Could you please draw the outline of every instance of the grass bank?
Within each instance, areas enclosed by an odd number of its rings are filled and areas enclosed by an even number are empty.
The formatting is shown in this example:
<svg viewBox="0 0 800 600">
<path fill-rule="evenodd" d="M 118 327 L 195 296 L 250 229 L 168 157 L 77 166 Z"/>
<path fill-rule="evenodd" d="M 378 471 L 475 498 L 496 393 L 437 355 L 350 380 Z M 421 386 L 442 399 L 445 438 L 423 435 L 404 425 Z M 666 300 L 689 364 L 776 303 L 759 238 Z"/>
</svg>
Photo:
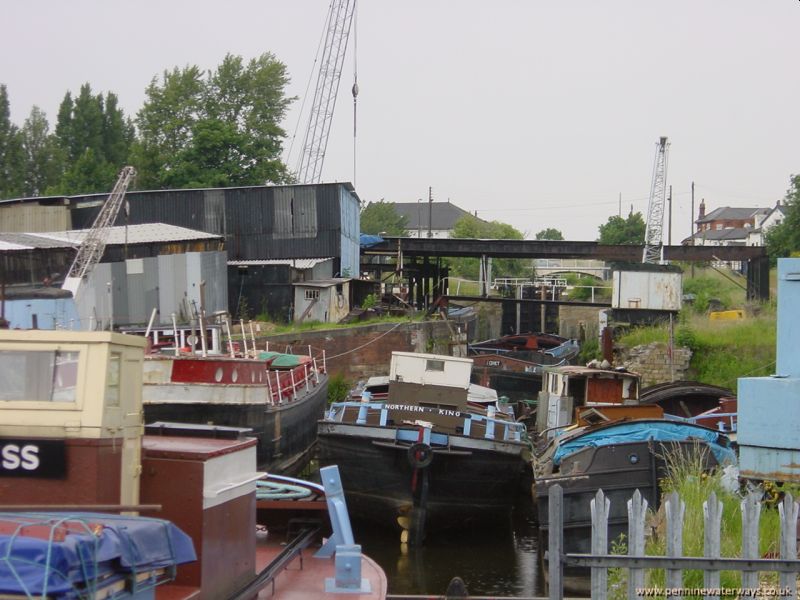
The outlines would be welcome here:
<svg viewBox="0 0 800 600">
<path fill-rule="evenodd" d="M 685 315 L 675 327 L 675 344 L 689 347 L 693 352 L 690 368 L 691 379 L 714 385 L 735 389 L 739 377 L 769 375 L 774 372 L 776 339 L 776 318 L 773 310 L 766 308 L 758 315 L 735 321 L 710 320 L 706 315 Z M 669 342 L 669 326 L 635 328 L 617 341 L 627 348 L 653 342 Z"/>
</svg>

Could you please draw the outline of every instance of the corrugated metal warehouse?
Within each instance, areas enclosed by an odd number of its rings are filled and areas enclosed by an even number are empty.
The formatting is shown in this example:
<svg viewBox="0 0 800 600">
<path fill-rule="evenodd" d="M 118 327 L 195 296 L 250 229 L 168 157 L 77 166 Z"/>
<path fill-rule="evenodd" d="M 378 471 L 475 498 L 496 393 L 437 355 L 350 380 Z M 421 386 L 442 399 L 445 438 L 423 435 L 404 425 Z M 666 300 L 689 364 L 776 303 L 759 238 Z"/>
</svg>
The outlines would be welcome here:
<svg viewBox="0 0 800 600">
<path fill-rule="evenodd" d="M 269 261 L 277 259 L 324 259 L 327 263 L 322 276 L 358 276 L 359 270 L 360 200 L 349 182 L 308 185 L 241 187 L 237 188 L 145 191 L 130 191 L 125 195 L 129 213 L 120 212 L 115 224 L 127 223 L 132 226 L 154 223 L 163 223 L 217 235 L 223 238 L 229 261 Z M 42 232 L 55 230 L 54 223 L 65 224 L 65 229 L 88 229 L 108 195 L 94 194 L 81 196 L 19 199 L 0 201 L 0 231 Z M 292 284 L 295 279 L 291 269 L 283 265 L 268 265 L 263 262 L 248 269 L 233 269 L 228 292 L 231 312 L 236 313 L 243 293 L 251 315 L 267 312 L 281 319 L 290 319 L 293 295 Z M 117 261 L 124 257 L 111 254 L 109 247 L 104 261 Z M 32 274 L 30 282 L 36 281 L 43 273 Z M 135 254 L 138 259 L 157 254 Z M 246 281 L 238 276 L 248 273 Z"/>
<path fill-rule="evenodd" d="M 335 275 L 344 276 L 358 276 L 359 266 L 360 202 L 351 184 L 346 183 L 312 185 L 268 186 L 216 189 L 141 191 L 127 192 L 126 199 L 130 208 L 129 223 L 166 223 L 224 236 L 226 249 L 230 261 L 299 258 L 334 258 Z M 105 196 L 99 195 L 69 197 L 72 228 L 78 229 L 90 227 Z M 122 224 L 124 216 L 121 212 L 116 224 Z"/>
</svg>

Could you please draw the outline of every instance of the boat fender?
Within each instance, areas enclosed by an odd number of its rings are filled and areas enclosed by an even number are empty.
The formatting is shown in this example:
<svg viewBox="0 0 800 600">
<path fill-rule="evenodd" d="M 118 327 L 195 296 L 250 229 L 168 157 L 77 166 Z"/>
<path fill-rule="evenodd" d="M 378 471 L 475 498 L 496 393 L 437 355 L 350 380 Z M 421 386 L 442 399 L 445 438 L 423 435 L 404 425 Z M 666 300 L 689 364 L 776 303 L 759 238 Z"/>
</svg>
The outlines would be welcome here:
<svg viewBox="0 0 800 600">
<path fill-rule="evenodd" d="M 415 468 L 422 469 L 427 467 L 431 464 L 434 454 L 430 445 L 419 442 L 409 446 L 407 455 L 410 465 Z"/>
</svg>

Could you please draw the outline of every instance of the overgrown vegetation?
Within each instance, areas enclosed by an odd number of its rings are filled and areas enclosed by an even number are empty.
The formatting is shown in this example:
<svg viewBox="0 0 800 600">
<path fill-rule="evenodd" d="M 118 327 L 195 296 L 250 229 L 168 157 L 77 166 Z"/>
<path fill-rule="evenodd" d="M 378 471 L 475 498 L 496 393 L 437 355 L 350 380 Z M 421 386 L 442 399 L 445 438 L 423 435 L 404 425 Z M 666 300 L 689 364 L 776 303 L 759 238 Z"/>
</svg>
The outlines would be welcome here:
<svg viewBox="0 0 800 600">
<path fill-rule="evenodd" d="M 700 315 L 683 315 L 675 327 L 675 345 L 690 347 L 693 352 L 690 368 L 691 378 L 704 383 L 735 389 L 739 377 L 750 376 L 766 376 L 773 372 L 775 363 L 776 323 L 774 311 L 767 308 L 758 316 L 735 321 L 716 321 Z M 636 328 L 620 338 L 617 343 L 628 348 L 654 342 L 668 343 L 669 339 L 669 329 L 667 325 L 654 327 Z"/>
<path fill-rule="evenodd" d="M 695 294 L 694 304 L 686 304 L 674 325 L 674 341 L 676 346 L 688 347 L 693 351 L 689 378 L 709 384 L 735 389 L 739 377 L 769 375 L 774 371 L 776 336 L 776 319 L 773 305 L 767 304 L 747 308 L 745 318 L 741 320 L 711 320 L 706 312 L 713 299 L 718 299 L 724 309 L 745 307 L 745 292 L 729 279 L 738 276 L 725 274 L 709 269 L 704 269 L 694 278 L 684 276 L 683 292 Z M 669 343 L 669 325 L 663 324 L 658 326 L 634 328 L 618 338 L 618 344 L 628 348 L 655 342 Z"/>
<path fill-rule="evenodd" d="M 744 284 L 743 279 L 740 274 L 723 275 L 724 271 L 720 272 L 709 269 L 704 271 L 703 275 L 692 278 L 686 278 L 683 283 L 683 295 L 694 295 L 694 300 L 688 305 L 693 312 L 700 314 L 706 313 L 710 310 L 724 310 L 743 305 L 745 292 L 743 288 Z M 742 280 L 737 282 L 742 286 L 732 282 Z"/>
<path fill-rule="evenodd" d="M 594 277 L 585 275 L 581 276 L 575 273 L 567 273 L 564 277 L 569 287 L 569 299 L 576 301 L 609 301 L 611 297 L 611 288 L 609 282 L 604 282 Z"/>
<path fill-rule="evenodd" d="M 340 373 L 334 373 L 329 377 L 328 384 L 328 396 L 327 400 L 329 405 L 335 402 L 341 402 L 346 400 L 353 385 Z"/>
<path fill-rule="evenodd" d="M 736 478 L 719 467 L 709 472 L 704 470 L 705 458 L 699 448 L 695 453 L 670 453 L 666 456 L 667 476 L 661 481 L 662 501 L 674 490 L 685 503 L 683 526 L 683 555 L 701 557 L 704 553 L 704 515 L 703 504 L 713 492 L 723 505 L 720 544 L 722 557 L 741 557 L 742 519 L 740 505 L 748 489 L 739 490 Z M 776 505 L 780 494 L 772 491 L 774 486 L 768 482 L 763 488 L 749 488 L 762 493 L 763 497 L 759 525 L 759 556 L 775 555 L 779 552 L 780 532 L 780 516 Z M 666 555 L 666 518 L 663 504 L 648 515 L 649 535 L 646 541 L 645 554 L 653 556 Z M 625 598 L 627 594 L 627 569 L 610 569 L 608 583 L 611 598 Z M 663 588 L 666 584 L 665 570 L 652 568 L 646 572 L 645 586 Z M 700 588 L 704 587 L 702 571 L 686 570 L 683 574 L 683 587 Z M 736 588 L 741 586 L 741 573 L 734 571 L 722 571 L 720 587 Z M 627 541 L 623 538 L 611 541 L 611 551 L 615 554 L 627 554 Z M 762 574 L 760 584 L 767 586 L 776 585 L 778 581 L 775 573 Z M 797 486 L 785 486 L 782 491 L 791 493 L 795 498 L 799 495 Z"/>
</svg>

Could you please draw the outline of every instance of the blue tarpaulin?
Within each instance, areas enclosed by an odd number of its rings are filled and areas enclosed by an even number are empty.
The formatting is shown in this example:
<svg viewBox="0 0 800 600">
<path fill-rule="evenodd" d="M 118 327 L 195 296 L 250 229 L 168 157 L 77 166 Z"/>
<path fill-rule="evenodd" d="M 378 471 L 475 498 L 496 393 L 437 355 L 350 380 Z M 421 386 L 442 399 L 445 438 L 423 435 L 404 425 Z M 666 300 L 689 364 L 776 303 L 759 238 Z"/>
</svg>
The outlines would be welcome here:
<svg viewBox="0 0 800 600">
<path fill-rule="evenodd" d="M 92 589 L 100 578 L 111 580 L 125 578 L 138 573 L 164 568 L 197 560 L 191 538 L 169 521 L 139 517 L 122 517 L 108 514 L 90 513 L 65 514 L 61 513 L 9 514 L 0 514 L 5 530 L 13 532 L 0 535 L 0 593 L 38 595 L 68 599 L 79 597 L 82 590 Z"/>
<path fill-rule="evenodd" d="M 360 236 L 360 246 L 363 248 L 368 248 L 383 242 L 384 241 L 382 237 L 378 235 L 363 234 L 363 232 Z"/>
<path fill-rule="evenodd" d="M 736 463 L 735 453 L 725 442 L 726 438 L 712 430 L 691 424 L 666 421 L 639 421 L 621 423 L 594 430 L 561 443 L 554 454 L 553 463 L 558 466 L 563 458 L 586 447 L 597 447 L 641 441 L 674 442 L 690 441 L 696 439 L 703 443 L 707 444 L 719 464 Z"/>
</svg>

